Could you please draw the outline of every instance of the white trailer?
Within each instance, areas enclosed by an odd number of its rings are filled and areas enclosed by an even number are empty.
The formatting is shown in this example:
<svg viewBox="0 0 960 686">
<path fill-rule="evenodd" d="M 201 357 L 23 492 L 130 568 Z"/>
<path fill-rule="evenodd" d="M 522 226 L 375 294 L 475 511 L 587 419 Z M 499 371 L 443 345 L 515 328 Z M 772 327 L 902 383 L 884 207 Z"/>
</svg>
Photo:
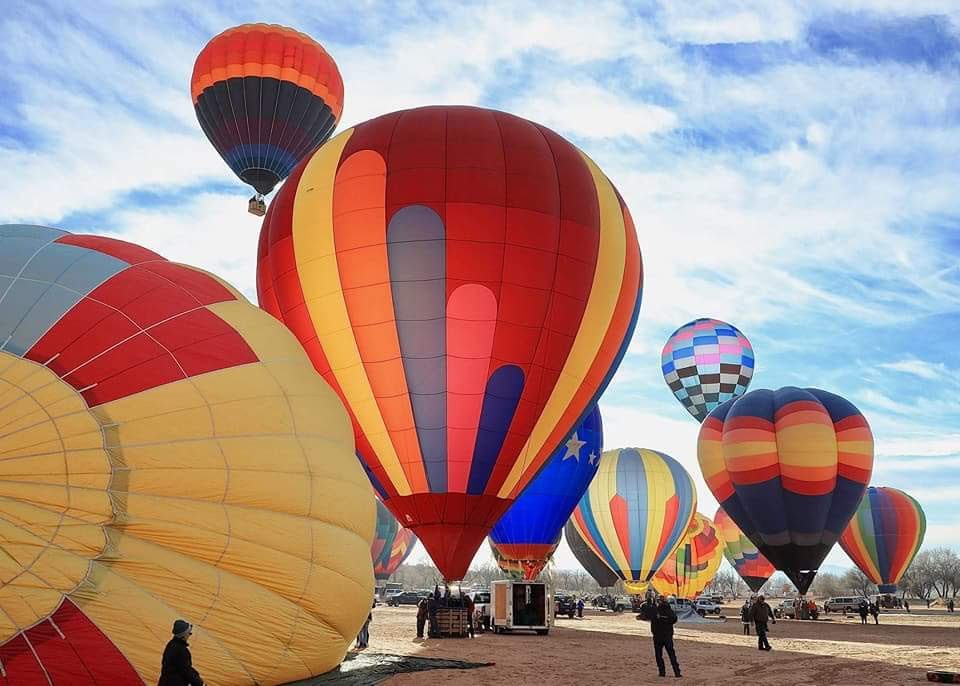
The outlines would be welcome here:
<svg viewBox="0 0 960 686">
<path fill-rule="evenodd" d="M 491 582 L 491 623 L 496 634 L 516 630 L 531 630 L 542 636 L 548 634 L 553 618 L 553 604 L 552 593 L 544 582 L 501 580 Z"/>
</svg>

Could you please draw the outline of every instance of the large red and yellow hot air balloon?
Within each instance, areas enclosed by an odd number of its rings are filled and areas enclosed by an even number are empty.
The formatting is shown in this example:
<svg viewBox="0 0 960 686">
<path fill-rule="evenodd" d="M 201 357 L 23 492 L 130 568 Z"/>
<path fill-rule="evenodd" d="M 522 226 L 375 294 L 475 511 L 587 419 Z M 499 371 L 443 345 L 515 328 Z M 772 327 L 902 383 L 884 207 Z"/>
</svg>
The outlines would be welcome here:
<svg viewBox="0 0 960 686">
<path fill-rule="evenodd" d="M 668 455 L 648 449 L 626 448 L 603 452 L 599 470 L 571 517 L 577 532 L 595 554 L 603 560 L 625 583 L 627 590 L 632 593 L 642 593 L 661 566 L 679 545 L 694 518 L 697 500 L 696 491 L 692 478 L 678 462 Z"/>
<path fill-rule="evenodd" d="M 260 305 L 286 323 L 299 338 L 315 365 L 343 399 L 354 420 L 358 452 L 378 493 L 403 525 L 414 530 L 447 580 L 461 579 L 488 531 L 586 414 L 611 377 L 627 345 L 638 313 L 642 280 L 640 254 L 630 214 L 613 185 L 587 156 L 549 129 L 502 112 L 453 106 L 422 108 L 385 115 L 345 131 L 327 143 L 293 173 L 272 204 L 261 233 L 258 267 Z"/>
<path fill-rule="evenodd" d="M 373 561 L 375 578 L 379 581 L 386 581 L 395 573 L 412 551 L 417 541 L 416 536 L 410 530 L 400 526 L 393 514 L 378 500 L 377 505 L 377 519 L 371 551 Z"/>
<path fill-rule="evenodd" d="M 750 539 L 746 537 L 729 515 L 720 507 L 715 515 L 714 522 L 724 545 L 724 555 L 730 564 L 754 593 L 758 592 L 766 582 L 776 571 L 772 564 L 759 551 Z"/>
<path fill-rule="evenodd" d="M 714 523 L 700 513 L 696 513 L 681 543 L 659 569 L 652 581 L 652 585 L 656 591 L 663 594 L 692 599 L 698 596 L 714 578 L 723 558 L 723 546 Z"/>
<path fill-rule="evenodd" d="M 926 520 L 922 509 L 917 501 L 909 495 L 897 489 L 888 487 L 869 487 L 852 519 L 839 540 L 841 546 L 851 559 L 878 588 L 881 593 L 896 593 L 897 584 L 919 550 L 925 534 Z"/>
<path fill-rule="evenodd" d="M 854 405 L 840 396 L 822 390 L 787 387 L 776 390 L 755 390 L 715 408 L 701 426 L 698 442 L 698 457 L 706 483 L 722 507 L 765 557 L 792 580 L 802 595 L 807 590 L 819 566 L 855 512 L 869 481 L 873 464 L 873 438 L 867 421 Z"/>
<path fill-rule="evenodd" d="M 308 36 L 293 29 L 269 24 L 246 24 L 228 29 L 209 41 L 197 57 L 191 81 L 191 94 L 201 129 L 228 165 L 243 182 L 253 186 L 257 194 L 251 204 L 251 212 L 262 215 L 263 205 L 262 197 L 288 176 L 297 164 L 330 137 L 342 113 L 344 88 L 337 66 L 321 45 Z"/>
<path fill-rule="evenodd" d="M 178 616 L 195 624 L 193 663 L 210 684 L 279 684 L 324 672 L 338 665 L 368 613 L 373 584 L 369 549 L 375 518 L 374 494 L 354 455 L 354 442 L 347 414 L 288 331 L 218 278 L 126 242 L 35 226 L 0 226 L 0 456 L 0 579 L 0 683 L 54 686 L 156 684 L 162 646 Z"/>
</svg>

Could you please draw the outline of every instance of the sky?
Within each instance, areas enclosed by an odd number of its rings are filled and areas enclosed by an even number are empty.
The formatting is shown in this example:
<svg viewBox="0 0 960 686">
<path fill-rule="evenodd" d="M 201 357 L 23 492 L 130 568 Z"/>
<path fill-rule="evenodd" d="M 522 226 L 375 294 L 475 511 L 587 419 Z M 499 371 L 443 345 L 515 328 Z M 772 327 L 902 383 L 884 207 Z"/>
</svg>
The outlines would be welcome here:
<svg viewBox="0 0 960 686">
<path fill-rule="evenodd" d="M 672 397 L 659 371 L 659 351 L 673 329 L 701 315 L 731 321 L 749 337 L 758 359 L 752 389 L 791 385 L 821 387 L 849 398 L 866 414 L 877 440 L 873 484 L 898 487 L 916 496 L 928 516 L 926 547 L 960 543 L 960 400 L 960 6 L 952 0 L 746 1 L 527 3 L 505 0 L 482 3 L 416 2 L 313 3 L 248 0 L 243 3 L 105 2 L 55 3 L 12 1 L 0 19 L 0 168 L 6 169 L 0 223 L 23 222 L 120 237 L 225 277 L 254 301 L 258 220 L 245 212 L 249 189 L 236 180 L 205 139 L 194 114 L 188 88 L 194 57 L 211 37 L 233 24 L 262 21 L 297 27 L 322 43 L 338 63 L 345 83 L 345 107 L 339 130 L 389 111 L 430 104 L 472 104 L 502 109 L 551 127 L 587 152 L 617 185 L 636 223 L 646 273 L 640 318 L 627 355 L 601 402 L 607 448 L 631 446 L 654 448 L 676 457 L 695 478 L 702 512 L 711 517 L 717 507 L 700 474 L 695 455 L 698 425 Z M 852 564 L 837 546 L 826 561 L 834 569 Z M 575 560 L 563 545 L 556 565 L 572 569 Z"/>
</svg>

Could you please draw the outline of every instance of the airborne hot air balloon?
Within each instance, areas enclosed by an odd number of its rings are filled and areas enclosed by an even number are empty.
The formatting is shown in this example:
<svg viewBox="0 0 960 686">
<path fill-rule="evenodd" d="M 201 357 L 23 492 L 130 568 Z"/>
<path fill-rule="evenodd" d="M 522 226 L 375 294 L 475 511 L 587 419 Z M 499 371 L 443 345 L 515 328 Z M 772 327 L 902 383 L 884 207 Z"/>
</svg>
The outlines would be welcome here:
<svg viewBox="0 0 960 686">
<path fill-rule="evenodd" d="M 417 541 L 416 536 L 408 529 L 401 527 L 391 512 L 378 500 L 376 526 L 371 551 L 373 561 L 375 578 L 380 581 L 386 581 L 395 573 L 412 551 Z"/>
<path fill-rule="evenodd" d="M 504 558 L 521 561 L 528 579 L 535 579 L 552 556 L 560 540 L 561 530 L 597 471 L 602 450 L 602 427 L 599 407 L 594 407 L 570 438 L 562 443 L 540 472 L 492 529 L 489 538 Z"/>
<path fill-rule="evenodd" d="M 607 564 L 603 559 L 596 554 L 578 533 L 572 518 L 564 526 L 564 534 L 571 551 L 577 560 L 601 588 L 607 588 L 615 585 L 619 577 Z"/>
<path fill-rule="evenodd" d="M 715 319 L 701 318 L 685 324 L 672 334 L 664 346 L 661 357 L 661 368 L 665 381 L 679 402 L 701 423 L 715 407 L 728 400 L 744 394 L 752 378 L 755 362 L 752 346 L 745 336 L 734 326 Z"/>
<path fill-rule="evenodd" d="M 655 590 L 663 594 L 692 599 L 698 596 L 714 578 L 723 558 L 723 545 L 713 522 L 703 515 L 696 513 L 681 543 L 659 569 L 651 582 Z"/>
<path fill-rule="evenodd" d="M 679 463 L 668 455 L 648 449 L 625 448 L 603 452 L 599 470 L 577 507 L 571 520 L 582 539 L 623 580 L 628 592 L 641 593 L 660 567 L 680 543 L 693 520 L 697 499 L 695 487 L 691 477 Z"/>
<path fill-rule="evenodd" d="M 880 593 L 896 593 L 897 584 L 917 553 L 924 537 L 926 526 L 925 516 L 918 502 L 909 495 L 897 489 L 888 487 L 869 487 L 853 517 L 839 539 L 842 548 L 865 575 L 877 585 Z"/>
<path fill-rule="evenodd" d="M 722 507 L 717 510 L 714 521 L 720 536 L 724 544 L 724 555 L 730 564 L 753 592 L 757 593 L 776 570 L 773 566 L 759 551 L 750 539 L 746 537 Z"/>
<path fill-rule="evenodd" d="M 265 210 L 263 199 L 304 158 L 330 137 L 342 113 L 344 92 L 342 79 L 335 63 L 322 46 L 308 36 L 286 27 L 264 24 L 245 24 L 227 30 L 212 39 L 197 56 L 191 81 L 191 93 L 197 117 L 204 133 L 228 165 L 243 182 L 252 186 L 256 192 L 250 203 L 250 212 L 262 216 Z"/>
<path fill-rule="evenodd" d="M 176 617 L 195 623 L 194 664 L 211 684 L 281 683 L 325 672 L 337 665 L 368 614 L 373 585 L 369 548 L 375 519 L 374 494 L 356 459 L 348 417 L 337 397 L 315 372 L 295 337 L 224 282 L 200 270 L 170 262 L 144 248 L 126 242 L 36 226 L 0 226 L 0 398 L 3 428 L 0 432 L 0 538 L 4 554 L 0 560 L 0 659 L 4 684 L 156 684 L 160 665 L 159 653 Z"/>
<path fill-rule="evenodd" d="M 840 396 L 819 389 L 787 387 L 775 391 L 759 389 L 727 402 L 714 410 L 702 424 L 698 441 L 698 457 L 705 480 L 721 506 L 760 551 L 778 569 L 784 572 L 804 595 L 819 566 L 855 512 L 869 482 L 873 464 L 873 438 L 867 421 L 854 405 Z"/>
<path fill-rule="evenodd" d="M 326 144 L 292 174 L 274 200 L 260 235 L 258 291 L 261 306 L 286 323 L 302 342 L 318 370 L 343 399 L 354 420 L 358 453 L 383 501 L 403 525 L 414 530 L 447 581 L 462 579 L 483 538 L 594 404 L 615 370 L 630 338 L 639 307 L 642 278 L 640 254 L 630 214 L 612 184 L 588 157 L 549 129 L 505 113 L 470 107 L 440 106 L 392 113 L 346 130 Z"/>
</svg>

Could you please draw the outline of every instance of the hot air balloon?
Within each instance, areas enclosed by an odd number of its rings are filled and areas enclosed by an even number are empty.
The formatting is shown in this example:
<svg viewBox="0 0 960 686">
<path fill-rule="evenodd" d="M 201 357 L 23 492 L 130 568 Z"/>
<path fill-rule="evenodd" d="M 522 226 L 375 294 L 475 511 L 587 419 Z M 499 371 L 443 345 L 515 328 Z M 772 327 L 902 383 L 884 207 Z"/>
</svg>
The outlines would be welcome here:
<svg viewBox="0 0 960 686">
<path fill-rule="evenodd" d="M 603 452 L 599 470 L 574 512 L 571 520 L 581 538 L 622 580 L 630 593 L 642 593 L 659 568 L 680 543 L 694 517 L 697 499 L 695 487 L 691 477 L 679 463 L 668 455 L 648 449 L 625 448 Z"/>
<path fill-rule="evenodd" d="M 492 529 L 490 538 L 504 558 L 522 561 L 528 579 L 535 579 L 552 556 L 559 542 L 562 528 L 596 473 L 602 451 L 602 426 L 599 408 L 595 406 L 569 439 L 560 444 L 544 468 L 531 482 Z"/>
<path fill-rule="evenodd" d="M 715 577 L 723 557 L 723 545 L 713 521 L 696 512 L 681 543 L 660 568 L 652 580 L 652 584 L 655 590 L 662 594 L 692 599 L 698 596 Z"/>
<path fill-rule="evenodd" d="M 447 580 L 460 580 L 487 533 L 596 402 L 627 346 L 638 311 L 642 278 L 640 255 L 632 220 L 616 189 L 590 159 L 552 131 L 508 114 L 479 108 L 446 106 L 391 113 L 344 131 L 322 147 L 292 175 L 275 198 L 261 231 L 258 267 L 258 292 L 261 306 L 286 323 L 302 342 L 316 367 L 340 395 L 354 419 L 358 452 L 380 497 L 404 526 L 413 529 Z"/>
<path fill-rule="evenodd" d="M 721 403 L 744 394 L 752 378 L 755 363 L 753 350 L 749 341 L 735 326 L 715 319 L 701 318 L 688 323 L 676 330 L 665 343 L 661 357 L 661 368 L 665 381 L 677 399 L 699 422 L 703 422 L 707 415 Z"/>
<path fill-rule="evenodd" d="M 596 555 L 590 547 L 582 538 L 577 531 L 572 519 L 564 526 L 564 534 L 567 542 L 574 556 L 587 572 L 601 588 L 607 588 L 615 585 L 619 577 L 606 563 L 603 559 Z"/>
<path fill-rule="evenodd" d="M 408 529 L 401 527 L 391 512 L 378 500 L 376 526 L 371 551 L 373 561 L 375 578 L 379 581 L 386 581 L 395 573 L 412 551 L 416 543 L 416 536 Z"/>
<path fill-rule="evenodd" d="M 897 584 L 917 553 L 922 543 L 926 527 L 925 515 L 918 502 L 909 495 L 897 489 L 888 487 L 869 487 L 853 517 L 839 539 L 842 548 L 865 575 L 877 585 L 880 593 L 897 593 Z"/>
<path fill-rule="evenodd" d="M 4 553 L 0 562 L 0 656 L 5 684 L 156 684 L 160 663 L 158 651 L 176 618 L 183 617 L 197 626 L 193 639 L 195 666 L 212 684 L 282 683 L 327 671 L 339 663 L 368 613 L 373 587 L 369 549 L 375 519 L 374 494 L 356 459 L 348 415 L 290 333 L 224 282 L 200 270 L 170 262 L 144 248 L 126 242 L 36 226 L 0 226 L 0 402 L 3 428 L 0 434 L 0 537 Z"/>
<path fill-rule="evenodd" d="M 249 205 L 251 213 L 262 216 L 265 211 L 264 196 L 289 175 L 296 165 L 330 137 L 342 113 L 344 92 L 342 79 L 335 63 L 322 46 L 308 36 L 286 27 L 264 24 L 245 24 L 227 30 L 212 39 L 197 56 L 191 81 L 191 93 L 197 117 L 204 133 L 227 164 L 243 182 L 252 186 L 256 192 Z"/>
<path fill-rule="evenodd" d="M 717 511 L 714 521 L 720 536 L 724 544 L 724 554 L 727 560 L 753 592 L 757 593 L 776 570 L 772 564 L 762 555 L 750 539 L 746 537 L 721 506 Z"/>
<path fill-rule="evenodd" d="M 698 457 L 705 480 L 721 506 L 760 551 L 778 569 L 784 572 L 804 595 L 819 566 L 853 515 L 866 489 L 873 466 L 873 438 L 867 421 L 854 405 L 840 396 L 819 389 L 787 387 L 776 390 L 756 390 L 727 402 L 715 409 L 702 424 L 698 441 Z"/>
</svg>

